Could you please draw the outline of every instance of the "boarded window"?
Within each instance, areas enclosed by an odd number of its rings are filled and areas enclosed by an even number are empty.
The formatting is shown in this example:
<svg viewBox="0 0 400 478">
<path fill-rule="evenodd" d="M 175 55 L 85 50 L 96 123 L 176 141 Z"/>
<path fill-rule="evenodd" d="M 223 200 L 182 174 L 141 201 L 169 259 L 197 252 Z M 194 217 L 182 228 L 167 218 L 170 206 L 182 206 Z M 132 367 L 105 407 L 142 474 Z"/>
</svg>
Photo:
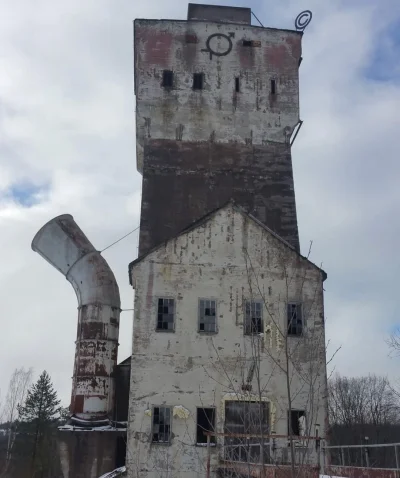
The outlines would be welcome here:
<svg viewBox="0 0 400 478">
<path fill-rule="evenodd" d="M 232 401 L 225 401 L 225 416 L 224 433 L 229 435 L 225 437 L 225 459 L 233 461 L 239 461 L 249 463 L 260 463 L 264 455 L 264 463 L 268 463 L 269 459 L 269 445 L 268 406 L 268 402 Z M 248 436 L 236 436 L 244 434 Z M 251 435 L 257 435 L 252 438 Z M 265 434 L 265 438 L 261 437 Z"/>
<path fill-rule="evenodd" d="M 275 79 L 271 79 L 271 93 L 272 95 L 276 95 L 276 81 Z"/>
<path fill-rule="evenodd" d="M 201 299 L 199 302 L 199 332 L 217 332 L 216 325 L 216 301 L 214 300 Z"/>
<path fill-rule="evenodd" d="M 153 407 L 152 436 L 152 442 L 157 443 L 169 443 L 171 436 L 171 407 Z"/>
<path fill-rule="evenodd" d="M 210 432 L 214 432 L 215 428 L 215 408 L 197 408 L 197 420 L 196 443 L 199 444 L 203 444 L 207 443 L 207 435 L 204 433 Z M 210 443 L 215 443 L 215 436 L 210 436 Z"/>
<path fill-rule="evenodd" d="M 245 316 L 244 333 L 247 335 L 263 333 L 262 305 L 262 301 L 246 301 L 245 308 Z"/>
<path fill-rule="evenodd" d="M 164 70 L 163 73 L 163 77 L 162 86 L 165 87 L 172 87 L 173 85 L 173 72 L 169 70 Z"/>
<path fill-rule="evenodd" d="M 194 73 L 193 78 L 193 89 L 197 89 L 198 90 L 203 89 L 204 76 L 203 73 Z"/>
<path fill-rule="evenodd" d="M 302 305 L 298 303 L 289 303 L 287 307 L 288 335 L 294 336 L 298 336 L 302 335 L 303 327 L 302 309 Z"/>
<path fill-rule="evenodd" d="M 290 415 L 288 411 L 288 435 L 299 436 L 304 436 L 306 431 L 305 416 L 305 410 L 290 410 Z M 289 415 L 291 419 L 289 423 Z"/>
<path fill-rule="evenodd" d="M 174 331 L 174 326 L 175 308 L 174 299 L 164 298 L 158 298 L 157 322 L 157 331 Z"/>
</svg>

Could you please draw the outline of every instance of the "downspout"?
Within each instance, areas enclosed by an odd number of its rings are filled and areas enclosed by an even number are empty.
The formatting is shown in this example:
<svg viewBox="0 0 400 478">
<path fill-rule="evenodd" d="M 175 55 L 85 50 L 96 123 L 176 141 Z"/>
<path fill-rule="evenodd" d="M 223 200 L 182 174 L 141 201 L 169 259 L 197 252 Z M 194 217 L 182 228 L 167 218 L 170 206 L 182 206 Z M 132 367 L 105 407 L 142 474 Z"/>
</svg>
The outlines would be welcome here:
<svg viewBox="0 0 400 478">
<path fill-rule="evenodd" d="M 70 410 L 72 423 L 79 425 L 93 425 L 107 423 L 112 419 L 115 395 L 115 376 L 117 361 L 120 307 L 120 298 L 118 286 L 113 273 L 105 260 L 90 242 L 69 213 L 52 219 L 39 230 L 32 242 L 32 250 L 37 252 L 54 267 L 61 272 L 72 285 L 76 293 L 78 301 L 78 321 L 76 347 Z"/>
</svg>

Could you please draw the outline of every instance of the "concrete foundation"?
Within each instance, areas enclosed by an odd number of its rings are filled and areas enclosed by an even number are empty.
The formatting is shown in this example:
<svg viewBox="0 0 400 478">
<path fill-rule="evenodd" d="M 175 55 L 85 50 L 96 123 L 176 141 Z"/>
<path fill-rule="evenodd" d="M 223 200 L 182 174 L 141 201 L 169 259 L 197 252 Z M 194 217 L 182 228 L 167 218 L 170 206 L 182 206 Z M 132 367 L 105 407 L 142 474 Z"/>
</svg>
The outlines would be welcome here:
<svg viewBox="0 0 400 478">
<path fill-rule="evenodd" d="M 62 473 L 63 478 L 97 478 L 108 472 L 112 471 L 119 465 L 118 459 L 121 453 L 121 448 L 124 448 L 126 432 L 116 431 L 59 431 L 58 436 L 58 441 Z"/>
</svg>

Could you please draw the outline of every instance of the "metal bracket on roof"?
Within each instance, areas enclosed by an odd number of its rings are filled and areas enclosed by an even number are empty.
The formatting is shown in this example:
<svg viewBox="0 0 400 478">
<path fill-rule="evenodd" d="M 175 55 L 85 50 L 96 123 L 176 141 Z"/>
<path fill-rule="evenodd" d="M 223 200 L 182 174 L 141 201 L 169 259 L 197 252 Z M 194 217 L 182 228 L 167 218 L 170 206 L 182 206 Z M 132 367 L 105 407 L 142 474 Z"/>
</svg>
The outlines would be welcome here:
<svg viewBox="0 0 400 478">
<path fill-rule="evenodd" d="M 292 146 L 300 130 L 303 123 L 302 119 L 301 121 L 300 119 L 299 121 L 295 128 L 294 133 L 293 139 L 291 139 L 290 144 L 290 146 Z"/>
<path fill-rule="evenodd" d="M 304 31 L 305 29 L 311 21 L 312 19 L 312 13 L 310 10 L 306 10 L 302 12 L 296 17 L 295 23 L 295 27 L 297 31 Z"/>
</svg>

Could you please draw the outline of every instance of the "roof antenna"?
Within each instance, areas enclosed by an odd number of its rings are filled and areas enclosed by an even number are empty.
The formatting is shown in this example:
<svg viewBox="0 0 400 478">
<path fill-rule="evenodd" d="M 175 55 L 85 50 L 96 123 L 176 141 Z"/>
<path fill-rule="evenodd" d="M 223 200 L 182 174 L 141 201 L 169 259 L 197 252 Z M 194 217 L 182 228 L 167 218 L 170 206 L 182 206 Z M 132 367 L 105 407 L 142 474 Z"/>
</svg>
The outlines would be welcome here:
<svg viewBox="0 0 400 478">
<path fill-rule="evenodd" d="M 252 14 L 260 24 L 263 28 L 264 27 L 260 20 L 258 18 L 252 10 L 251 12 Z"/>
</svg>

